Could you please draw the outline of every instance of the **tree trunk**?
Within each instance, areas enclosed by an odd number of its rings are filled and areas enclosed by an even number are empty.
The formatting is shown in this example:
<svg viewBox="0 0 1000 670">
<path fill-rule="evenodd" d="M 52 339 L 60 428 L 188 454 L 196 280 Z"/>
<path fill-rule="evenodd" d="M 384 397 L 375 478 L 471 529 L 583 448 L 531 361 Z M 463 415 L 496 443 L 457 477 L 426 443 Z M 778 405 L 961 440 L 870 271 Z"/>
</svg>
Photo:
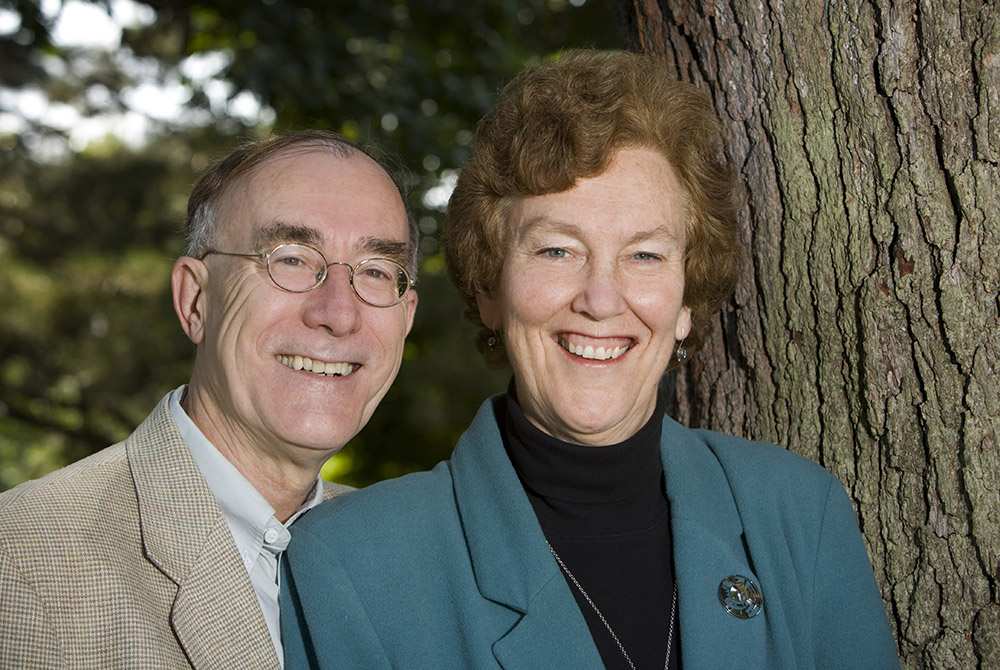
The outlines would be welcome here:
<svg viewBox="0 0 1000 670">
<path fill-rule="evenodd" d="M 732 137 L 731 154 L 745 182 L 744 233 L 751 257 L 734 301 L 723 311 L 712 340 L 672 382 L 678 418 L 687 423 L 776 442 L 818 461 L 840 477 L 854 499 L 905 668 L 1000 668 L 1000 453 L 1000 387 L 995 374 L 1000 354 L 1000 13 L 991 0 L 891 1 L 615 0 L 627 46 L 660 54 L 681 78 L 708 90 Z"/>
</svg>

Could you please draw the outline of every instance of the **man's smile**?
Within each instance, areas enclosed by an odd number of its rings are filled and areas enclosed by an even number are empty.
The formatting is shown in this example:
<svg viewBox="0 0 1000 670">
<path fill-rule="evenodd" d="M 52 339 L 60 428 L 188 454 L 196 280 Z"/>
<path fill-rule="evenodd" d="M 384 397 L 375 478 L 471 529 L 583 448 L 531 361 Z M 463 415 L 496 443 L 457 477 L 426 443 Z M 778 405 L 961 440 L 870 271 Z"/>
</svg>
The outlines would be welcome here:
<svg viewBox="0 0 1000 670">
<path fill-rule="evenodd" d="M 326 362 L 299 355 L 282 355 L 280 354 L 275 356 L 276 360 L 282 364 L 295 370 L 303 370 L 317 375 L 326 376 L 347 376 L 356 370 L 361 365 L 344 362 Z"/>
</svg>

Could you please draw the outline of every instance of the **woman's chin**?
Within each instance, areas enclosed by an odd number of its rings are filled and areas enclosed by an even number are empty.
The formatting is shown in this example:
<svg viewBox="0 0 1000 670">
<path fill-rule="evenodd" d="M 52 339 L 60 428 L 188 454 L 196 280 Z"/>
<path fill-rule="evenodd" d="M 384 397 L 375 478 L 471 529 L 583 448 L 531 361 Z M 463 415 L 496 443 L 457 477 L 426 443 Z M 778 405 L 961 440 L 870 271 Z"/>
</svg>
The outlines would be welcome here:
<svg viewBox="0 0 1000 670">
<path fill-rule="evenodd" d="M 602 446 L 620 443 L 633 435 L 648 421 L 650 411 L 645 405 L 655 406 L 655 396 L 652 403 L 638 402 L 630 405 L 622 402 L 619 395 L 615 402 L 601 402 L 589 404 L 576 404 L 557 409 L 557 419 L 551 427 L 542 426 L 543 430 L 564 441 L 591 446 Z"/>
</svg>

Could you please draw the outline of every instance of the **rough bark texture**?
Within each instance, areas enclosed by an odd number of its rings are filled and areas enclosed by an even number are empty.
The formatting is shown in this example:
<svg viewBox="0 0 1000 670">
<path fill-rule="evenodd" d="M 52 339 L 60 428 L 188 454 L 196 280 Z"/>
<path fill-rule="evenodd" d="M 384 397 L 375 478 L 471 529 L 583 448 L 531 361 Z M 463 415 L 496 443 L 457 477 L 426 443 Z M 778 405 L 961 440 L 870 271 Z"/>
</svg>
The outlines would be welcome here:
<svg viewBox="0 0 1000 670">
<path fill-rule="evenodd" d="M 774 441 L 815 459 L 839 476 L 853 497 L 906 668 L 1000 668 L 1000 418 L 1000 317 L 1000 155 L 1000 12 L 992 0 L 885 1 L 759 0 L 617 0 L 618 17 L 629 47 L 659 53 L 680 77 L 707 89 L 732 133 L 732 153 L 746 186 L 745 235 L 751 258 L 734 302 L 724 310 L 710 344 L 672 381 L 679 419 L 692 424 Z"/>
</svg>

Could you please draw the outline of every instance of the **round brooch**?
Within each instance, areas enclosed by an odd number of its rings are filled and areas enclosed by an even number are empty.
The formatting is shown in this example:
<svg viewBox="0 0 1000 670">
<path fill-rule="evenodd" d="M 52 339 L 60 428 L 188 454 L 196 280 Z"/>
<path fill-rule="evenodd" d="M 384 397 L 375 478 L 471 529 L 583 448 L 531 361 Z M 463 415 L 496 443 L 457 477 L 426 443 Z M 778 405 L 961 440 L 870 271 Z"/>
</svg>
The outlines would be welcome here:
<svg viewBox="0 0 1000 670">
<path fill-rule="evenodd" d="M 730 575 L 720 582 L 718 593 L 719 600 L 728 613 L 735 617 L 742 619 L 750 619 L 760 613 L 763 603 L 763 598 L 760 590 L 751 579 L 740 575 Z"/>
</svg>

